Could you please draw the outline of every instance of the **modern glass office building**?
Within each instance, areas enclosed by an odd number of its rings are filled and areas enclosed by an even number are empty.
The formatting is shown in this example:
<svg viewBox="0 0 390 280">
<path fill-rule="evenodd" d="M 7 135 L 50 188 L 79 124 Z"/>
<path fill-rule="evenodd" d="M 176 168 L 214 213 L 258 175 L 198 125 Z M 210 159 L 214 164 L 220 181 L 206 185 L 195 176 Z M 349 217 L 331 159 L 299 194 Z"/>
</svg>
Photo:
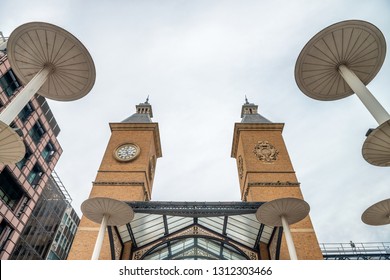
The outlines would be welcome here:
<svg viewBox="0 0 390 280">
<path fill-rule="evenodd" d="M 66 258 L 67 253 L 52 250 L 52 246 L 66 211 L 74 213 L 69 209 L 71 203 L 64 193 L 64 187 L 57 185 L 59 181 L 53 171 L 62 153 L 62 149 L 57 139 L 60 129 L 45 98 L 36 94 L 21 111 L 11 124 L 23 140 L 26 150 L 24 158 L 16 164 L 7 165 L 0 162 L 0 259 L 46 259 L 51 251 L 58 253 L 56 258 Z M 23 87 L 10 67 L 5 49 L 0 52 L 0 111 L 7 107 Z M 78 218 L 75 212 L 72 216 L 74 226 L 78 225 Z M 67 240 L 71 241 L 71 234 Z M 6 38 L 0 38 L 1 42 Z"/>
</svg>

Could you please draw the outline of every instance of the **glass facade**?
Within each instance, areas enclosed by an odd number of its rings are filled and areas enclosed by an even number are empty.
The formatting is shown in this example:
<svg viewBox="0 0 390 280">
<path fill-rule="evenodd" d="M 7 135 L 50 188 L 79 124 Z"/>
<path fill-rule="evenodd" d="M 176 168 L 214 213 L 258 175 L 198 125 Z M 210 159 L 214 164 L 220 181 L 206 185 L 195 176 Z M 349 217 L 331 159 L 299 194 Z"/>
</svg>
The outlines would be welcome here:
<svg viewBox="0 0 390 280">
<path fill-rule="evenodd" d="M 23 232 L 10 259 L 14 259 L 16 260 L 20 259 L 35 260 L 46 259 L 58 228 L 61 222 L 63 214 L 68 206 L 68 203 L 61 191 L 53 180 L 49 180 L 42 193 Z"/>
<path fill-rule="evenodd" d="M 63 215 L 61 223 L 58 229 L 53 243 L 52 244 L 51 249 L 46 259 L 56 260 L 57 259 L 66 259 L 73 241 L 80 220 L 78 216 L 72 207 L 68 207 L 65 211 L 64 215 Z"/>
</svg>

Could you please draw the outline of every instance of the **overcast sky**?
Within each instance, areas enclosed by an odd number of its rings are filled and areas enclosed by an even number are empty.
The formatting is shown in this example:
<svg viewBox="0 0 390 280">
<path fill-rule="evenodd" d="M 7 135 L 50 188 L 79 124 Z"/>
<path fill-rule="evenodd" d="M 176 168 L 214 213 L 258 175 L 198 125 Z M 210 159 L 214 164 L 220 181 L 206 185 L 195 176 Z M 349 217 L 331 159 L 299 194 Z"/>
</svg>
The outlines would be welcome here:
<svg viewBox="0 0 390 280">
<path fill-rule="evenodd" d="M 240 121 L 240 111 L 246 95 L 249 101 L 259 105 L 259 112 L 271 121 L 285 123 L 283 135 L 305 199 L 311 206 L 311 218 L 320 242 L 389 242 L 390 226 L 374 227 L 366 225 L 361 221 L 361 215 L 367 207 L 390 196 L 390 168 L 372 166 L 362 158 L 361 149 L 367 129 L 377 127 L 377 123 L 355 95 L 336 101 L 325 102 L 312 99 L 303 94 L 296 85 L 294 74 L 295 62 L 304 45 L 319 31 L 336 22 L 352 19 L 369 21 L 380 29 L 386 38 L 390 38 L 390 2 L 385 0 L 277 1 L 186 1 L 124 1 L 72 0 L 68 1 L 40 0 L 1 0 L 0 30 L 7 36 L 19 25 L 32 21 L 44 21 L 60 26 L 76 36 L 89 50 L 95 63 L 97 75 L 95 85 L 90 93 L 82 99 L 72 102 L 48 101 L 61 128 L 59 140 L 64 151 L 56 170 L 73 199 L 73 205 L 80 215 L 80 204 L 88 197 L 110 135 L 109 122 L 119 122 L 135 112 L 135 106 L 150 96 L 155 122 L 159 123 L 163 156 L 157 163 L 152 199 L 156 201 L 240 201 L 239 184 L 235 160 L 230 157 L 234 124 Z M 390 112 L 390 63 L 386 58 L 383 66 L 368 88 L 385 108 Z"/>
</svg>

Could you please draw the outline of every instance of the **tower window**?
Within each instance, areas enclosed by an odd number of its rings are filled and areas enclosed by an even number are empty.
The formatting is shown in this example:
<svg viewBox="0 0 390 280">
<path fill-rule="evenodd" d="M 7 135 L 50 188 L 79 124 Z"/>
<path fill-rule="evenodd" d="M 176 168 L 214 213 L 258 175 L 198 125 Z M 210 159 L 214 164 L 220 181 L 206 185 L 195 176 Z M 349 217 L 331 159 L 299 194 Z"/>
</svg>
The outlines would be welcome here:
<svg viewBox="0 0 390 280">
<path fill-rule="evenodd" d="M 8 97 L 12 96 L 15 93 L 16 89 L 20 87 L 20 84 L 17 79 L 12 70 L 7 71 L 1 78 L 0 76 L 0 85 Z"/>
</svg>

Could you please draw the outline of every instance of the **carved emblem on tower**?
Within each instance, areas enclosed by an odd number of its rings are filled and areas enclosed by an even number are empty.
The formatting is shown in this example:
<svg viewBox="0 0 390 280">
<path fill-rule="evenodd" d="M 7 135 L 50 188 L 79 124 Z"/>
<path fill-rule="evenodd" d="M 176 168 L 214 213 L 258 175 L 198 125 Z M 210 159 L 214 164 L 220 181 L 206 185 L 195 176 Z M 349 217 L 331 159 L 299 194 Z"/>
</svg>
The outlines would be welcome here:
<svg viewBox="0 0 390 280">
<path fill-rule="evenodd" d="M 271 163 L 277 160 L 277 155 L 278 157 L 279 152 L 276 148 L 267 141 L 258 141 L 258 142 L 255 146 L 253 151 L 256 156 L 258 160 L 262 161 L 266 163 Z"/>
<path fill-rule="evenodd" d="M 243 164 L 243 159 L 241 155 L 238 158 L 238 171 L 240 179 L 244 178 L 243 177 L 243 169 L 244 171 Z"/>
</svg>

